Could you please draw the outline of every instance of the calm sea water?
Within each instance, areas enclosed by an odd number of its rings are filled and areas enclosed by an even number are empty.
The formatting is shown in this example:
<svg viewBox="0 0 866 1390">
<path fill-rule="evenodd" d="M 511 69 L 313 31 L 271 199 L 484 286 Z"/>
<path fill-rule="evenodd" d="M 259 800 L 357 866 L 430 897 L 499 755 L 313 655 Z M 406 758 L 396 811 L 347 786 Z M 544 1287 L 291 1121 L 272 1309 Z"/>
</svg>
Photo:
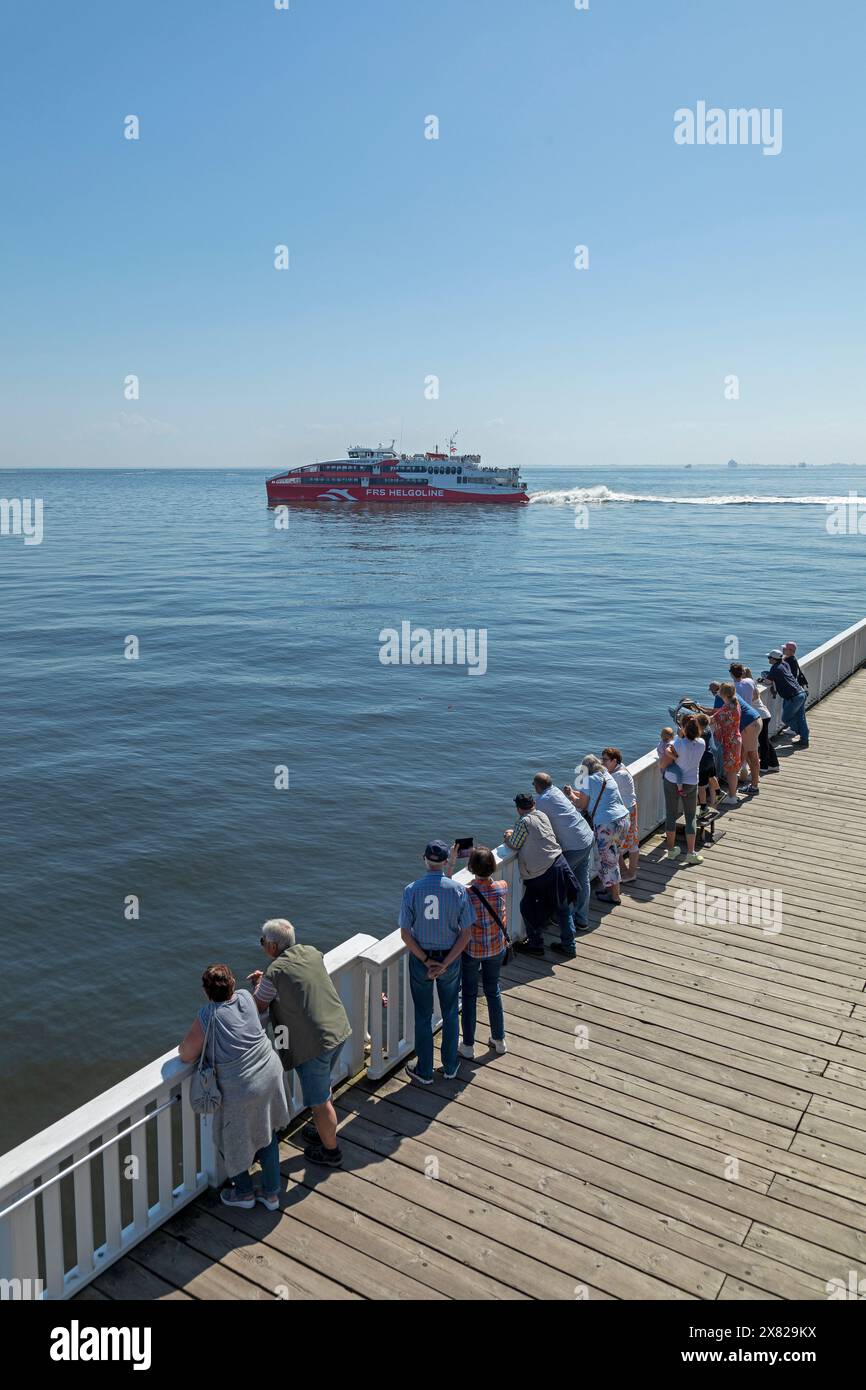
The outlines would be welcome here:
<svg viewBox="0 0 866 1390">
<path fill-rule="evenodd" d="M 512 797 L 540 766 L 565 780 L 582 754 L 616 742 L 630 760 L 655 743 L 669 703 L 725 672 L 724 641 L 736 636 L 743 659 L 759 670 L 768 647 L 791 637 L 807 650 L 863 616 L 863 535 L 829 536 L 822 501 L 785 501 L 845 496 L 863 482 L 863 470 L 836 468 L 526 471 L 535 502 L 525 508 L 303 509 L 277 531 L 258 472 L 54 472 L 0 475 L 0 494 L 44 498 L 44 540 L 39 546 L 0 536 L 3 731 L 3 851 L 0 863 L 0 938 L 5 980 L 0 1087 L 4 1149 L 45 1125 L 175 1044 L 199 1006 L 199 972 L 211 961 L 226 960 L 240 977 L 260 964 L 259 927 L 267 916 L 290 916 L 302 936 L 325 949 L 357 931 L 385 935 L 427 838 L 466 835 L 496 845 L 513 816 Z M 379 660 L 380 630 L 412 626 L 487 629 L 487 672 L 476 677 L 457 667 L 384 666 Z M 590 501 L 588 528 L 576 529 L 574 503 Z M 132 894 L 141 903 L 139 920 L 125 920 L 124 902 Z M 123 657 L 130 634 L 141 644 L 138 661 Z M 275 768 L 288 767 L 289 789 L 275 789 Z"/>
</svg>

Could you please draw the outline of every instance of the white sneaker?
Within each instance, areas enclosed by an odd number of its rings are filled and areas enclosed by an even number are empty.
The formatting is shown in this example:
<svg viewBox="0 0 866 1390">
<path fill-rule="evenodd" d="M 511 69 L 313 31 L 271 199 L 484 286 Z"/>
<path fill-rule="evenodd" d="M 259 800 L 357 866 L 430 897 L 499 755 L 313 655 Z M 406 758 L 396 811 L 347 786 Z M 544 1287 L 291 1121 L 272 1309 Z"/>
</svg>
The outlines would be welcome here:
<svg viewBox="0 0 866 1390">
<path fill-rule="evenodd" d="M 683 861 L 683 865 L 698 865 L 704 862 L 703 859 L 703 855 L 697 852 L 692 852 L 687 854 Z"/>
<path fill-rule="evenodd" d="M 506 1041 L 503 1039 L 498 1040 L 491 1038 L 489 1040 L 489 1046 L 493 1048 L 498 1055 L 505 1055 L 508 1050 Z"/>
<path fill-rule="evenodd" d="M 256 1193 L 256 1200 L 272 1212 L 279 1211 L 280 1207 L 279 1200 L 279 1195 L 275 1196 L 267 1195 L 260 1191 Z"/>
<path fill-rule="evenodd" d="M 727 805 L 739 805 L 740 803 L 739 798 L 734 795 L 726 794 L 722 799 L 722 804 Z"/>
<path fill-rule="evenodd" d="M 667 850 L 667 860 L 675 860 L 679 858 L 681 853 L 680 847 L 675 845 L 675 846 Z"/>
<path fill-rule="evenodd" d="M 458 1052 L 460 1056 L 471 1061 L 475 1059 L 475 1043 L 467 1044 L 461 1041 L 458 1045 Z"/>
</svg>

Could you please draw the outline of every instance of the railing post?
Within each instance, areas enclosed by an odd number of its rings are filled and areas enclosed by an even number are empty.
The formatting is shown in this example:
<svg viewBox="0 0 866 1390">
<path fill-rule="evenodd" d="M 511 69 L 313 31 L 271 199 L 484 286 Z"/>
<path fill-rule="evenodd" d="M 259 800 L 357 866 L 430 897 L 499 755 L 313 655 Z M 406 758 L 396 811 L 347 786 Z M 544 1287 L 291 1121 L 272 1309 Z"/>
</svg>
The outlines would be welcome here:
<svg viewBox="0 0 866 1390">
<path fill-rule="evenodd" d="M 0 1279 L 23 1282 L 20 1287 L 32 1288 L 39 1275 L 35 1202 L 31 1200 L 0 1221 Z M 29 1184 L 23 1190 L 4 1195 L 3 1206 L 11 1205 L 25 1195 L 33 1184 Z"/>
<path fill-rule="evenodd" d="M 220 1186 L 226 1176 L 222 1160 L 215 1147 L 213 1132 L 213 1116 L 203 1115 L 200 1120 L 201 1169 L 210 1187 L 215 1188 Z"/>
</svg>

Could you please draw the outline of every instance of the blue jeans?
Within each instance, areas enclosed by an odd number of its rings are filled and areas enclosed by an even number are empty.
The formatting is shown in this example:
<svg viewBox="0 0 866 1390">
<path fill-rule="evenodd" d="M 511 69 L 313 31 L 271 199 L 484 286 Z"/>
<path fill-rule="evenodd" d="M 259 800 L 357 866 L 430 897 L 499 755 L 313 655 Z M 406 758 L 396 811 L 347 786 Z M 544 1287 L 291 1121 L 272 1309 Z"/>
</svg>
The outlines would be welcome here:
<svg viewBox="0 0 866 1390">
<path fill-rule="evenodd" d="M 578 898 L 572 908 L 573 918 L 570 924 L 570 932 L 568 938 L 563 934 L 561 936 L 562 944 L 573 948 L 575 939 L 574 926 L 586 926 L 588 922 L 588 912 L 590 893 L 589 865 L 592 843 L 583 850 L 564 851 L 564 855 L 578 882 L 579 888 Z"/>
<path fill-rule="evenodd" d="M 809 742 L 809 732 L 805 714 L 806 692 L 796 696 L 783 700 L 781 717 L 783 722 L 797 735 L 805 742 Z"/>
<path fill-rule="evenodd" d="M 304 1106 L 309 1108 L 326 1104 L 331 1097 L 331 1074 L 344 1045 L 343 1041 L 333 1049 L 296 1066 L 295 1070 L 300 1084 Z"/>
<path fill-rule="evenodd" d="M 255 1158 L 260 1163 L 262 1172 L 262 1191 L 269 1196 L 280 1191 L 280 1173 L 279 1140 L 278 1134 L 274 1131 L 270 1143 L 256 1153 Z M 250 1195 L 253 1191 L 253 1180 L 248 1170 L 231 1179 L 236 1191 L 242 1195 Z"/>
<path fill-rule="evenodd" d="M 479 959 L 471 957 L 465 951 L 461 958 L 462 982 L 462 1035 L 464 1044 L 473 1044 L 475 1038 L 479 974 L 487 1004 L 492 1038 L 498 1041 L 504 1040 L 504 1018 L 500 987 L 500 973 L 505 954 L 504 948 L 497 956 Z"/>
<path fill-rule="evenodd" d="M 409 981 L 415 1016 L 415 1043 L 418 1076 L 430 1080 L 433 1075 L 433 1042 L 432 1023 L 434 982 L 427 977 L 427 967 L 414 954 L 409 953 Z M 443 1070 L 448 1073 L 456 1071 L 458 1064 L 459 1016 L 459 994 L 461 978 L 461 962 L 459 957 L 435 982 L 442 1014 L 442 1028 L 441 1051 Z"/>
</svg>

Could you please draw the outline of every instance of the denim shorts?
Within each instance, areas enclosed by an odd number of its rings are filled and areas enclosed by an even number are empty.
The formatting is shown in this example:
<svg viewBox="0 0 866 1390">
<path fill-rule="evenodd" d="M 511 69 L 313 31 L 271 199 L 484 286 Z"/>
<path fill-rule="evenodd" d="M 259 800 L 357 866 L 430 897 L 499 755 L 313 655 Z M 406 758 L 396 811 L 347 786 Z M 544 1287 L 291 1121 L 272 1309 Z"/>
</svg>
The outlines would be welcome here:
<svg viewBox="0 0 866 1390">
<path fill-rule="evenodd" d="M 324 1104 L 331 1098 L 331 1073 L 344 1044 L 342 1042 L 333 1049 L 296 1066 L 295 1070 L 300 1084 L 304 1107 L 310 1107 Z"/>
</svg>

